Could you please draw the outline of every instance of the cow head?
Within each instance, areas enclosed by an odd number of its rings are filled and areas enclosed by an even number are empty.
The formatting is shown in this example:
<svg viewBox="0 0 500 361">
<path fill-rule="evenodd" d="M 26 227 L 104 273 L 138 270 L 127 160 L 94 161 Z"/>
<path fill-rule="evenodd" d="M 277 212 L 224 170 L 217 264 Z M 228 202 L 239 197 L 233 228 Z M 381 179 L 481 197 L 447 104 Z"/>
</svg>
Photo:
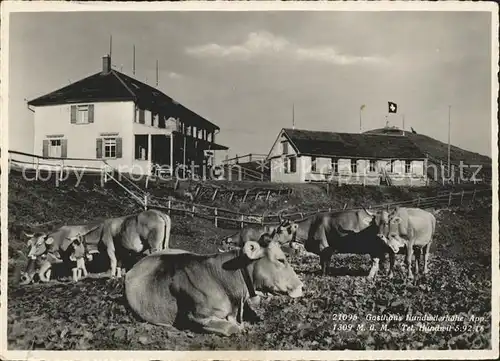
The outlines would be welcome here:
<svg viewBox="0 0 500 361">
<path fill-rule="evenodd" d="M 278 226 L 274 230 L 271 234 L 272 237 L 278 241 L 281 245 L 288 243 L 294 242 L 296 239 L 296 234 L 298 229 L 298 225 L 292 221 L 288 220 L 282 220 Z"/>
<path fill-rule="evenodd" d="M 389 222 L 390 216 L 394 213 L 390 211 L 388 207 L 384 209 L 379 209 L 375 211 L 369 211 L 363 207 L 364 211 L 370 216 L 364 220 L 366 224 L 372 227 L 376 227 L 378 229 L 377 236 L 384 240 L 387 235 L 389 231 Z"/>
<path fill-rule="evenodd" d="M 259 242 L 251 241 L 246 242 L 241 252 L 251 261 L 252 269 L 251 273 L 253 279 L 254 287 L 258 290 L 265 292 L 270 292 L 276 294 L 286 294 L 293 298 L 301 297 L 303 284 L 287 260 L 278 242 L 272 240 L 266 245 L 262 245 Z"/>
<path fill-rule="evenodd" d="M 69 254 L 69 259 L 72 261 L 76 261 L 79 259 L 84 258 L 87 256 L 91 257 L 91 255 L 87 255 L 87 254 L 84 242 L 83 237 L 80 236 L 74 239 L 73 239 L 69 247 L 68 246 Z"/>
<path fill-rule="evenodd" d="M 52 246 L 55 240 L 46 233 L 37 232 L 32 234 L 25 233 L 25 235 L 28 239 L 27 243 L 28 249 L 28 256 L 27 254 L 28 262 L 24 272 L 21 273 L 21 279 L 20 284 L 23 285 L 28 284 L 32 281 L 40 262 L 45 260 L 41 259 L 50 251 Z"/>
<path fill-rule="evenodd" d="M 29 249 L 28 254 L 28 259 L 34 260 L 38 257 L 46 253 L 51 247 L 54 242 L 54 239 L 48 235 L 44 233 L 40 233 L 28 234 L 25 233 L 26 237 L 28 237 L 28 241 L 27 244 Z"/>
<path fill-rule="evenodd" d="M 403 221 L 401 217 L 393 213 L 388 223 L 387 229 L 385 233 L 379 236 L 392 250 L 394 253 L 398 253 L 402 247 L 406 246 L 405 240 L 401 237 L 400 232 L 400 225 L 402 221 Z"/>
</svg>

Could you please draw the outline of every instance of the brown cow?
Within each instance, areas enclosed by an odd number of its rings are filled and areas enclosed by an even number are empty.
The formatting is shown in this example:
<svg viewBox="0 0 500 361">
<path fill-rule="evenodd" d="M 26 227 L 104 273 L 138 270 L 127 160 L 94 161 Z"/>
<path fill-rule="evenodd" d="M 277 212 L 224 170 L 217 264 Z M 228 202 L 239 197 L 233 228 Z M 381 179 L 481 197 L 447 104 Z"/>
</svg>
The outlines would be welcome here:
<svg viewBox="0 0 500 361">
<path fill-rule="evenodd" d="M 268 235 L 263 235 L 259 242 L 251 241 L 246 242 L 241 250 L 236 250 L 210 255 L 202 255 L 190 253 L 179 253 L 175 254 L 164 252 L 147 256 L 138 262 L 125 276 L 125 294 L 130 307 L 139 317 L 151 323 L 161 325 L 172 325 L 179 328 L 187 328 L 226 336 L 243 331 L 243 310 L 252 294 L 256 290 L 278 294 L 286 294 L 291 297 L 300 297 L 302 293 L 302 283 L 288 262 L 277 241 L 270 240 Z"/>
</svg>

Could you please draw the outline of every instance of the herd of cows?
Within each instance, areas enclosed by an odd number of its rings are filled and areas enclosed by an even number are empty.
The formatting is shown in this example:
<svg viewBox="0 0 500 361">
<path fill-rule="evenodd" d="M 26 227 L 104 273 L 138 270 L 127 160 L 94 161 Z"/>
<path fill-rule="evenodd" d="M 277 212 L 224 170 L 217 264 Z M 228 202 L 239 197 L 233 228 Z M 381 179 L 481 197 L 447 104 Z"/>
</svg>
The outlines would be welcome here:
<svg viewBox="0 0 500 361">
<path fill-rule="evenodd" d="M 74 282 L 88 274 L 86 265 L 97 254 L 104 255 L 109 262 L 109 277 L 121 277 L 124 270 L 124 293 L 129 306 L 142 320 L 159 325 L 172 325 L 180 329 L 188 329 L 228 336 L 243 331 L 244 320 L 256 315 L 254 309 L 264 293 L 288 295 L 293 298 L 302 297 L 304 285 L 288 261 L 286 254 L 296 251 L 301 244 L 307 252 L 319 255 L 322 274 L 326 276 L 333 253 L 370 254 L 372 265 L 367 278 L 372 279 L 378 273 L 380 261 L 388 254 L 390 261 L 388 277 L 393 277 L 395 254 L 406 248 L 406 272 L 409 279 L 419 272 L 419 261 L 423 254 L 423 273 L 427 273 L 429 253 L 436 224 L 435 215 L 423 209 L 397 207 L 370 211 L 366 209 L 320 213 L 299 221 L 282 220 L 278 225 L 247 227 L 224 241 L 225 248 L 214 254 L 199 254 L 169 247 L 171 217 L 157 210 L 148 210 L 135 214 L 83 225 L 67 225 L 49 233 L 28 234 L 28 262 L 21 276 L 21 286 L 33 282 L 36 274 L 41 282 L 49 282 L 54 264 L 62 264 L 72 271 Z"/>
</svg>

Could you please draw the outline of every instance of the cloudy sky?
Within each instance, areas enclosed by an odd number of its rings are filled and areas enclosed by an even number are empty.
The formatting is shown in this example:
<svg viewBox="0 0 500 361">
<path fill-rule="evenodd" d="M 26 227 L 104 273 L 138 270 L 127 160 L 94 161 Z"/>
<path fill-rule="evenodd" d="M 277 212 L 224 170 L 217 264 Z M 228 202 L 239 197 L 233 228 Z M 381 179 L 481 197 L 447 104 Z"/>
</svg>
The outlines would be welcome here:
<svg viewBox="0 0 500 361">
<path fill-rule="evenodd" d="M 387 116 L 391 125 L 401 126 L 404 113 L 406 127 L 447 142 L 448 105 L 452 105 L 452 144 L 491 156 L 491 61 L 490 14 L 475 12 L 269 12 L 145 12 L 29 13 L 12 15 L 10 33 L 10 149 L 20 149 L 31 142 L 33 115 L 26 107 L 25 99 L 32 99 L 99 71 L 103 57 L 109 50 L 109 34 L 113 35 L 112 61 L 116 69 L 132 76 L 132 48 L 136 44 L 136 78 L 154 85 L 156 59 L 160 65 L 159 89 L 221 127 L 217 142 L 230 147 L 229 155 L 268 152 L 280 128 L 292 126 L 292 103 L 295 108 L 295 126 L 302 129 L 359 132 L 359 108 L 364 103 L 363 130 L 384 126 L 388 101 L 397 102 L 399 114 Z"/>
</svg>

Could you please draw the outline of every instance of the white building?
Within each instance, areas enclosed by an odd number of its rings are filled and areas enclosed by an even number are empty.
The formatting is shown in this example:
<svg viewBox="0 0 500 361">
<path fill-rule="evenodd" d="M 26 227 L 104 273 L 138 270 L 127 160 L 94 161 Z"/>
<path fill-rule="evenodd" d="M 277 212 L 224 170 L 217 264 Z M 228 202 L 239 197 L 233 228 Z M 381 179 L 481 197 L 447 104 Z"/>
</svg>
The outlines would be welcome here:
<svg viewBox="0 0 500 361">
<path fill-rule="evenodd" d="M 54 157 L 56 162 L 61 158 L 66 166 L 91 166 L 104 160 L 110 165 L 125 172 L 138 173 L 145 173 L 150 171 L 152 164 L 171 166 L 194 163 L 201 166 L 211 162 L 207 154 L 213 154 L 212 150 L 223 150 L 228 148 L 215 143 L 215 135 L 220 131 L 219 127 L 178 103 L 157 89 L 141 82 L 111 68 L 111 58 L 105 55 L 101 71 L 74 83 L 28 102 L 34 113 L 34 154 L 46 157 Z"/>
<path fill-rule="evenodd" d="M 278 182 L 299 183 L 303 182 L 328 181 L 340 184 L 353 184 L 376 185 L 382 184 L 422 186 L 427 184 L 427 160 L 425 155 L 406 137 L 402 135 L 394 135 L 346 133 L 341 133 L 292 129 L 282 129 L 272 147 L 267 158 L 270 163 L 271 173 L 271 181 Z"/>
</svg>

